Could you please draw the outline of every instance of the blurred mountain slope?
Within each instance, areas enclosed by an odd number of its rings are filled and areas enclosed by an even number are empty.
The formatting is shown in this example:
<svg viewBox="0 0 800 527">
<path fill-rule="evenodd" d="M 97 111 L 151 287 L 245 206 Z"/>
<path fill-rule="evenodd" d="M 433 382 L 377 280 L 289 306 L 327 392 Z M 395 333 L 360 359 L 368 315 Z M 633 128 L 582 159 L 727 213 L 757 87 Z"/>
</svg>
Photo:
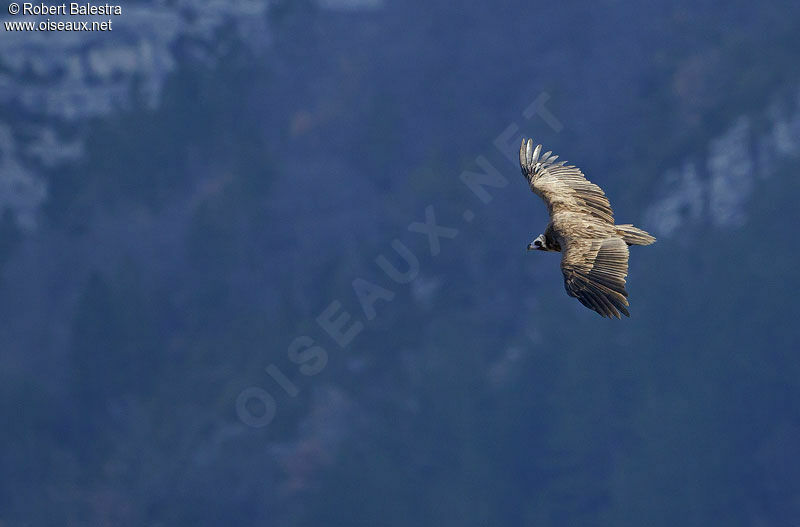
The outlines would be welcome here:
<svg viewBox="0 0 800 527">
<path fill-rule="evenodd" d="M 0 520 L 9 524 L 261 523 L 286 525 L 431 524 L 785 525 L 796 518 L 800 501 L 793 438 L 798 428 L 795 281 L 798 87 L 798 8 L 794 5 L 676 1 L 655 6 L 609 0 L 592 4 L 565 2 L 540 6 L 386 2 L 336 10 L 331 2 L 239 2 L 207 11 L 193 2 L 136 4 L 125 41 L 71 40 L 64 54 L 42 62 L 59 40 L 16 38 L 1 56 L 0 160 L 0 324 L 4 476 L 0 493 Z M 556 256 L 524 254 L 524 246 L 547 222 L 545 210 L 492 141 L 513 123 L 603 185 L 621 222 L 633 222 L 662 235 L 657 245 L 632 251 L 630 285 L 633 318 L 608 325 L 564 294 Z M 344 351 L 314 321 L 333 300 L 363 321 L 351 284 L 362 277 L 396 293 Z M 246 386 L 260 386 L 276 398 L 276 418 L 267 428 L 253 430 L 236 419 L 235 400 Z M 420 277 L 407 287 L 391 284 L 373 261 L 400 238 L 420 259 Z M 475 170 L 482 154 L 510 180 L 487 206 L 479 202 L 458 179 L 463 170 Z M 287 355 L 287 346 L 299 335 L 310 335 L 328 350 L 329 363 L 319 375 L 304 377 Z M 425 238 L 407 230 L 433 204 L 439 224 L 461 229 L 433 258 Z M 544 92 L 561 131 L 521 113 Z M 264 371 L 272 363 L 299 388 L 291 398 Z M 70 92 L 94 102 L 27 104 Z M 477 214 L 471 225 L 460 220 L 468 206 Z"/>
</svg>

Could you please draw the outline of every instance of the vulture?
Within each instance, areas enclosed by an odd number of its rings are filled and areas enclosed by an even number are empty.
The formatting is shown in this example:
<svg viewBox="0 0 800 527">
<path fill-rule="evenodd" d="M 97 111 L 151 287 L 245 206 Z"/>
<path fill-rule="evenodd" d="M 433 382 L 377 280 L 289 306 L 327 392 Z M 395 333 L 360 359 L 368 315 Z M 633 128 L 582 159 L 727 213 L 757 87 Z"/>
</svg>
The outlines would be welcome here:
<svg viewBox="0 0 800 527">
<path fill-rule="evenodd" d="M 534 147 L 531 139 L 523 140 L 520 149 L 520 163 L 522 172 L 533 192 L 545 202 L 550 218 L 547 228 L 527 246 L 529 250 L 562 252 L 561 268 L 567 293 L 580 301 L 583 305 L 605 317 L 621 318 L 620 313 L 630 317 L 628 295 L 625 287 L 630 245 L 649 245 L 656 241 L 654 236 L 630 224 L 615 224 L 611 206 L 601 188 L 587 180 L 580 169 L 564 161 L 556 162 L 557 157 L 548 152 L 541 154 L 542 144 Z"/>
</svg>

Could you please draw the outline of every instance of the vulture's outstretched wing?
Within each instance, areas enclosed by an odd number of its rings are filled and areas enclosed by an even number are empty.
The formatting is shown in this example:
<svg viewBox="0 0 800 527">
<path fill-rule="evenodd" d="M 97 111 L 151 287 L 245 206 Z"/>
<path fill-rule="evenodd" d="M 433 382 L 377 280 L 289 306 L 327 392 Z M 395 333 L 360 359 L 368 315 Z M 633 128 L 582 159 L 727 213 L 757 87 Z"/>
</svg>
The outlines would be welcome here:
<svg viewBox="0 0 800 527">
<path fill-rule="evenodd" d="M 561 265 L 566 289 L 569 295 L 576 298 L 584 305 L 605 317 L 620 317 L 620 313 L 629 316 L 627 294 L 625 287 L 625 279 L 627 275 L 629 254 L 627 244 L 619 237 L 611 237 L 603 239 L 585 239 L 571 240 L 563 254 Z"/>
<path fill-rule="evenodd" d="M 566 161 L 555 162 L 558 156 L 552 156 L 550 151 L 540 156 L 542 145 L 533 148 L 532 140 L 528 139 L 527 143 L 523 140 L 520 150 L 520 165 L 532 191 L 541 197 L 546 203 L 550 217 L 561 209 L 588 214 L 602 221 L 614 224 L 613 213 L 609 202 L 600 187 L 588 181 L 577 166 L 566 165 Z"/>
</svg>

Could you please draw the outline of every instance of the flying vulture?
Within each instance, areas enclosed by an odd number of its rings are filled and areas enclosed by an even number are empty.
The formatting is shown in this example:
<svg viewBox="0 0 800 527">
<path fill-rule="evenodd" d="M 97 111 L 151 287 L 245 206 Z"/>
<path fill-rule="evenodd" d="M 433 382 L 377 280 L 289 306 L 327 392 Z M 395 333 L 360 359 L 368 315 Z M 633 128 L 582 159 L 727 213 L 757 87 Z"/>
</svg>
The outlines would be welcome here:
<svg viewBox="0 0 800 527">
<path fill-rule="evenodd" d="M 533 146 L 532 139 L 523 140 L 520 149 L 520 165 L 532 191 L 544 200 L 551 218 L 544 232 L 528 245 L 528 250 L 551 251 L 562 252 L 561 268 L 567 293 L 604 317 L 620 317 L 620 313 L 629 316 L 626 283 L 630 245 L 650 245 L 656 240 L 652 235 L 630 224 L 615 225 L 611 206 L 601 188 L 587 180 L 579 169 L 564 161 L 556 162 L 557 157 L 548 152 L 540 155 L 542 145 Z"/>
</svg>

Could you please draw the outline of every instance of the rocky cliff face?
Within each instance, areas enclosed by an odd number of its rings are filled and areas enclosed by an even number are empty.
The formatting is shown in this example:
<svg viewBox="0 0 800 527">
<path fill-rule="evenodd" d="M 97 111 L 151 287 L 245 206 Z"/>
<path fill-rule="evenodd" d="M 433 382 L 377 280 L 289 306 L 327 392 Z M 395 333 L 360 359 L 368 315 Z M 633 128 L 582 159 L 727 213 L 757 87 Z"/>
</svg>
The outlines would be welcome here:
<svg viewBox="0 0 800 527">
<path fill-rule="evenodd" d="M 208 53 L 222 28 L 230 28 L 245 46 L 258 50 L 264 49 L 269 43 L 268 3 L 249 0 L 209 3 L 182 0 L 178 2 L 148 2 L 124 6 L 122 14 L 114 17 L 113 32 L 66 32 L 4 31 L 4 44 L 0 52 L 0 105 L 8 110 L 0 124 L 0 153 L 4 168 L 0 172 L 0 209 L 11 209 L 22 228 L 30 231 L 36 228 L 40 207 L 47 197 L 48 179 L 41 173 L 42 169 L 55 169 L 78 160 L 84 149 L 86 127 L 92 119 L 106 118 L 133 104 L 132 95 L 146 108 L 159 107 L 163 85 L 181 59 L 190 56 L 213 61 L 213 53 Z M 20 16 L 14 20 L 73 20 L 71 16 L 33 17 Z"/>
<path fill-rule="evenodd" d="M 711 139 L 704 154 L 695 159 L 684 160 L 681 166 L 667 170 L 661 179 L 662 196 L 646 210 L 644 223 L 651 225 L 654 232 L 665 237 L 676 235 L 693 223 L 708 222 L 720 228 L 731 228 L 740 226 L 747 221 L 747 206 L 752 196 L 767 179 L 774 177 L 781 164 L 800 156 L 800 93 L 772 100 L 766 110 L 737 118 L 721 136 Z"/>
</svg>

